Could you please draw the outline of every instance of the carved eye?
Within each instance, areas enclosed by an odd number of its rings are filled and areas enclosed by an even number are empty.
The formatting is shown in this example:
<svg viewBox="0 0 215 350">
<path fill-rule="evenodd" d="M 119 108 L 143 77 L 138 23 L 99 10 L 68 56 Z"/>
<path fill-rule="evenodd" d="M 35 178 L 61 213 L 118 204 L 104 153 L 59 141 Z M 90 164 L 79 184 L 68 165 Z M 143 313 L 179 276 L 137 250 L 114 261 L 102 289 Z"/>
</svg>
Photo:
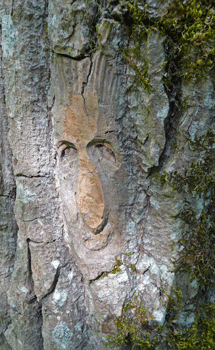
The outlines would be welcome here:
<svg viewBox="0 0 215 350">
<path fill-rule="evenodd" d="M 73 158 L 77 156 L 77 150 L 73 143 L 71 143 L 67 141 L 60 141 L 58 146 L 61 160 L 68 159 L 68 160 Z"/>
<path fill-rule="evenodd" d="M 103 159 L 108 161 L 112 163 L 116 163 L 116 158 L 114 153 L 109 144 L 101 143 L 96 143 L 98 144 L 94 145 L 94 150 L 93 155 L 96 156 L 97 159 L 101 160 Z"/>
<path fill-rule="evenodd" d="M 70 157 L 76 156 L 77 152 L 77 150 L 71 147 L 66 147 L 66 148 L 62 150 L 61 154 L 61 158 Z"/>
</svg>

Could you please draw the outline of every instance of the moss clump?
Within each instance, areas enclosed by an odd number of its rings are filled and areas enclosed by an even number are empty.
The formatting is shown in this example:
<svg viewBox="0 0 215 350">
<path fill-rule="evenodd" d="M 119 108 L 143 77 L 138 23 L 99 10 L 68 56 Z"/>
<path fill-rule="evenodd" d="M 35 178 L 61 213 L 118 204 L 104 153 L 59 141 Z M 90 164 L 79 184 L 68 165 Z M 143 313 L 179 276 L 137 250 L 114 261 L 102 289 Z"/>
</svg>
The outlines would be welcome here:
<svg viewBox="0 0 215 350">
<path fill-rule="evenodd" d="M 168 60 L 176 63 L 178 74 L 187 80 L 192 77 L 201 78 L 214 67 L 215 47 L 214 49 L 215 39 L 215 11 L 212 0 L 173 0 L 170 4 L 166 6 L 163 14 L 154 18 L 150 11 L 150 8 L 136 0 L 126 1 L 120 0 L 121 10 L 124 15 L 124 21 L 130 31 L 130 39 L 134 44 L 134 48 L 125 49 L 124 52 L 126 59 L 136 73 L 137 83 L 143 83 L 147 89 L 150 89 L 150 78 L 148 74 L 148 65 L 147 61 L 141 53 L 141 49 L 144 41 L 146 41 L 148 36 L 152 30 L 159 32 L 166 37 L 166 48 L 168 52 Z"/>
<path fill-rule="evenodd" d="M 172 49 L 172 54 L 179 62 L 179 63 L 183 68 L 183 74 L 186 79 L 190 78 L 194 76 L 199 78 L 214 67 L 214 63 L 215 51 L 214 47 L 215 39 L 215 11 L 211 1 L 199 0 L 188 0 L 182 1 L 178 0 L 174 0 L 167 9 L 167 13 L 159 20 L 159 28 L 163 34 L 168 36 Z"/>
<path fill-rule="evenodd" d="M 175 327 L 169 328 L 166 334 L 165 344 L 166 344 L 168 349 L 187 350 L 215 350 L 215 319 L 214 315 L 215 309 L 215 304 L 211 303 L 200 307 L 198 312 L 195 317 L 195 320 L 191 327 L 180 330 Z"/>
<path fill-rule="evenodd" d="M 152 347 L 150 337 L 150 333 L 149 318 L 152 318 L 146 314 L 148 310 L 144 308 L 144 304 L 135 295 L 134 301 L 126 304 L 122 312 L 121 316 L 116 318 L 115 323 L 119 331 L 113 335 L 107 335 L 108 344 L 107 342 L 108 347 L 114 349 L 121 346 L 127 345 L 129 349 L 151 349 Z"/>
<path fill-rule="evenodd" d="M 137 273 L 137 270 L 134 264 L 130 264 L 128 267 L 130 268 L 133 273 Z"/>
<path fill-rule="evenodd" d="M 134 254 L 131 252 L 125 252 L 126 257 L 127 256 L 130 256 Z"/>
<path fill-rule="evenodd" d="M 144 304 L 136 296 L 134 301 L 126 304 L 121 315 L 114 320 L 118 330 L 115 334 L 106 336 L 107 341 L 106 346 L 110 349 L 114 349 L 122 347 L 123 349 L 142 350 L 156 349 L 169 350 L 214 350 L 215 346 L 215 319 L 214 315 L 215 309 L 215 303 L 200 304 L 193 323 L 190 327 L 179 327 L 177 323 L 180 314 L 179 311 L 182 301 L 182 294 L 179 289 L 173 290 L 174 297 L 169 296 L 170 304 L 170 311 L 171 316 L 167 322 L 163 325 L 154 324 L 150 322 L 154 318 L 150 315 L 148 315 L 148 310 L 144 308 Z"/>
<path fill-rule="evenodd" d="M 103 275 L 103 277 L 107 277 L 108 275 L 108 274 L 112 273 L 110 274 L 122 273 L 122 271 L 120 267 L 122 264 L 123 264 L 121 259 L 117 258 L 116 259 L 116 263 L 112 270 L 110 271 L 105 272 Z"/>
<path fill-rule="evenodd" d="M 149 26 L 147 27 L 145 26 L 145 22 L 148 17 L 146 10 L 147 6 L 146 5 L 139 7 L 137 1 L 121 1 L 121 9 L 125 14 L 124 18 L 126 23 L 129 28 L 129 41 L 133 44 L 127 49 L 126 47 L 123 51 L 123 55 L 126 61 L 135 72 L 135 86 L 144 86 L 147 92 L 149 93 L 151 89 L 150 79 L 150 75 L 148 73 L 148 61 L 146 53 L 147 51 L 143 49 L 143 42 L 146 44 L 149 32 Z"/>
</svg>

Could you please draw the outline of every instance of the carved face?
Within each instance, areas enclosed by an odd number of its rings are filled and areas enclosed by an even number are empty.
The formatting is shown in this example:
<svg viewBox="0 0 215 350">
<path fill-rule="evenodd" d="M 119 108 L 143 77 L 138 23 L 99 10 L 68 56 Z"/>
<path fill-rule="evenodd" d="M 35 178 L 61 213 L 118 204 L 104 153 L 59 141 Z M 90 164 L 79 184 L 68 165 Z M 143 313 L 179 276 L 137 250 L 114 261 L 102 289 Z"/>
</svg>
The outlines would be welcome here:
<svg viewBox="0 0 215 350">
<path fill-rule="evenodd" d="M 61 186 L 65 191 L 62 199 L 66 208 L 66 217 L 74 224 L 75 221 L 80 221 L 84 229 L 83 238 L 85 246 L 93 250 L 102 248 L 107 242 L 107 240 L 113 229 L 114 213 L 110 205 L 108 196 L 110 196 L 113 189 L 111 182 L 113 181 L 114 175 L 120 166 L 119 155 L 114 146 L 116 140 L 108 134 L 114 134 L 117 130 L 109 130 L 108 125 L 103 125 L 98 131 L 98 124 L 99 110 L 97 98 L 93 96 L 88 96 L 85 101 L 82 95 L 73 94 L 70 100 L 71 105 L 67 108 L 64 125 L 63 139 L 59 141 L 58 148 Z M 105 191 L 108 184 L 110 186 L 109 191 Z M 97 237 L 93 238 L 92 234 Z M 114 202 L 112 204 L 114 208 Z"/>
<path fill-rule="evenodd" d="M 53 108 L 54 135 L 58 153 L 56 171 L 62 215 L 64 222 L 64 238 L 87 283 L 92 293 L 90 301 L 94 300 L 99 309 L 98 314 L 121 313 L 125 298 L 140 293 L 146 299 L 146 305 L 153 305 L 154 318 L 161 319 L 165 312 L 160 292 L 164 285 L 171 285 L 173 276 L 162 272 L 169 270 L 171 254 L 168 243 L 173 230 L 177 231 L 169 213 L 175 214 L 174 208 L 163 202 L 163 190 L 155 179 L 151 182 L 148 170 L 157 165 L 165 146 L 164 121 L 168 113 L 167 97 L 163 88 L 161 70 L 154 70 L 154 65 L 150 64 L 152 92 L 149 96 L 142 87 L 129 88 L 133 78 L 121 62 L 115 61 L 98 52 L 92 56 L 92 62 L 89 57 L 79 61 L 56 55 L 52 85 L 55 96 Z M 121 259 L 120 272 L 116 274 L 111 273 L 116 263 L 116 258 Z M 157 47 L 154 45 L 150 55 L 155 57 Z M 109 272 L 105 278 L 100 278 L 103 272 Z"/>
<path fill-rule="evenodd" d="M 98 96 L 95 90 L 87 89 L 84 94 L 70 91 L 65 102 L 66 107 L 59 121 L 60 125 L 60 131 L 58 135 L 57 145 L 58 153 L 57 172 L 59 183 L 59 189 L 66 229 L 65 238 L 71 250 L 75 251 L 88 278 L 94 278 L 99 274 L 111 268 L 115 262 L 115 258 L 122 250 L 125 215 L 124 205 L 125 197 L 125 171 L 119 147 L 117 135 L 119 131 L 115 122 L 116 116 L 112 104 L 98 103 Z"/>
</svg>

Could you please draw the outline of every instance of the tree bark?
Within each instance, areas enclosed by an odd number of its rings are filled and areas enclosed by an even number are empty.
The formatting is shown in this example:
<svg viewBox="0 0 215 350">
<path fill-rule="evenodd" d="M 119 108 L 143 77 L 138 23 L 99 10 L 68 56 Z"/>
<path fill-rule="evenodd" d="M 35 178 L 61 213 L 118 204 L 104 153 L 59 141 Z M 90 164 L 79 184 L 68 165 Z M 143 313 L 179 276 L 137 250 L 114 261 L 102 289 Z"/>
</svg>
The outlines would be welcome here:
<svg viewBox="0 0 215 350">
<path fill-rule="evenodd" d="M 1 261 L 0 300 L 0 349 L 24 350 L 103 349 L 105 336 L 117 330 L 113 318 L 120 316 L 127 302 L 138 296 L 153 317 L 153 322 L 161 324 L 165 322 L 171 289 L 179 283 L 185 298 L 198 292 L 183 277 L 183 284 L 175 272 L 172 261 L 179 255 L 177 243 L 184 229 L 184 221 L 177 217 L 184 205 L 185 195 L 160 181 L 159 174 L 177 171 L 184 176 L 198 155 L 190 149 L 190 142 L 210 129 L 214 131 L 214 83 L 211 71 L 199 85 L 194 78 L 187 82 L 183 77 L 172 72 L 166 43 L 168 38 L 160 31 L 152 27 L 137 45 L 132 34 L 132 20 L 127 14 L 126 5 L 122 8 L 113 1 L 23 0 L 9 1 L 3 0 L 0 9 L 1 22 L 0 113 L 1 142 L 0 157 L 0 257 Z M 166 12 L 167 2 L 147 0 L 150 18 L 158 18 Z M 200 201 L 192 205 L 197 214 L 201 205 Z M 167 89 L 165 78 L 169 74 L 171 88 Z"/>
</svg>

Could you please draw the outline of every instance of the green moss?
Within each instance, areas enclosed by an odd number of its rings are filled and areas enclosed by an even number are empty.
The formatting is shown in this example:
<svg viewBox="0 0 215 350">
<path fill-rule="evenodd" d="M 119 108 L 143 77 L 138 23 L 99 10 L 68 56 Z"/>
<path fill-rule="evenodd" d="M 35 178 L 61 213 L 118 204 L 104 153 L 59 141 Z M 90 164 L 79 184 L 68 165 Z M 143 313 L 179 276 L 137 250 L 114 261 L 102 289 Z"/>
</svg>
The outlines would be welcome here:
<svg viewBox="0 0 215 350">
<path fill-rule="evenodd" d="M 191 327 L 187 328 L 179 329 L 176 327 L 169 327 L 166 333 L 166 338 L 164 343 L 168 349 L 187 350 L 213 350 L 215 347 L 215 317 L 214 319 L 215 304 L 211 303 L 207 305 L 201 306 L 195 317 L 195 320 Z"/>
<path fill-rule="evenodd" d="M 179 288 L 173 290 L 173 296 L 169 296 L 169 301 L 168 320 L 164 325 L 160 325 L 153 323 L 153 318 L 145 308 L 143 302 L 139 300 L 136 295 L 133 302 L 127 303 L 123 309 L 121 316 L 115 319 L 115 324 L 118 330 L 115 334 L 109 335 L 106 338 L 106 346 L 110 349 L 122 348 L 125 349 L 146 350 L 150 349 L 175 350 L 214 350 L 215 346 L 215 316 L 214 318 L 215 307 L 215 303 L 206 303 L 199 306 L 198 311 L 195 316 L 195 319 L 191 326 L 182 327 L 177 323 L 180 315 L 180 310 L 182 303 L 182 294 Z"/>
<path fill-rule="evenodd" d="M 127 256 L 130 256 L 134 254 L 131 252 L 125 252 L 126 257 Z"/>
<path fill-rule="evenodd" d="M 197 158 L 196 162 L 191 164 L 190 168 L 185 175 L 175 172 L 168 174 L 163 174 L 162 180 L 172 186 L 174 189 L 183 194 L 184 200 L 184 207 L 177 216 L 184 222 L 184 229 L 181 237 L 177 243 L 180 253 L 178 259 L 174 262 L 176 274 L 180 275 L 179 279 L 188 276 L 191 283 L 195 282 L 197 288 L 197 292 L 194 296 L 184 300 L 182 305 L 178 309 L 178 315 L 184 313 L 189 318 L 190 314 L 194 313 L 195 319 L 191 326 L 183 329 L 179 327 L 174 327 L 174 331 L 171 330 L 171 322 L 167 324 L 168 334 L 166 342 L 175 344 L 172 349 L 215 349 L 215 303 L 211 302 L 211 293 L 214 289 L 215 279 L 215 208 L 214 204 L 215 192 L 215 132 L 209 130 L 206 134 L 199 137 L 195 137 L 195 141 L 190 141 L 190 148 L 197 154 Z M 174 311 L 168 313 L 174 315 Z"/>
<path fill-rule="evenodd" d="M 148 64 L 149 64 L 146 52 L 143 48 L 143 43 L 147 44 L 148 36 L 150 30 L 144 24 L 145 20 L 148 16 L 146 12 L 147 5 L 140 9 L 139 8 L 136 1 L 122 1 L 123 5 L 122 6 L 126 8 L 128 12 L 127 14 L 130 25 L 129 30 L 129 41 L 133 43 L 129 48 L 125 48 L 123 52 L 124 58 L 133 70 L 135 72 L 135 76 L 134 85 L 137 87 L 143 85 L 148 93 L 150 92 L 151 88 L 150 80 L 150 76 L 148 72 Z"/>
<path fill-rule="evenodd" d="M 132 270 L 133 273 L 137 273 L 137 270 L 134 264 L 130 264 L 128 267 Z"/>
<path fill-rule="evenodd" d="M 125 23 L 130 32 L 130 42 L 134 42 L 134 48 L 124 49 L 124 56 L 126 60 L 134 70 L 136 74 L 136 84 L 143 84 L 149 92 L 150 88 L 150 77 L 148 73 L 148 62 L 141 50 L 144 42 L 146 42 L 151 31 L 155 31 L 159 32 L 166 37 L 166 47 L 168 47 L 168 60 L 172 62 L 174 61 L 177 66 L 178 74 L 188 81 L 191 77 L 201 78 L 214 67 L 215 47 L 214 49 L 215 39 L 215 12 L 212 1 L 208 0 L 173 0 L 170 5 L 167 5 L 163 14 L 155 18 L 150 13 L 146 5 L 142 5 L 139 1 L 135 0 L 128 1 L 120 0 L 122 14 L 126 13 Z"/>
<path fill-rule="evenodd" d="M 148 310 L 144 308 L 144 304 L 135 295 L 134 301 L 126 304 L 122 311 L 121 316 L 116 318 L 115 323 L 119 331 L 113 335 L 107 336 L 108 343 L 107 344 L 108 348 L 114 348 L 122 346 L 127 345 L 129 349 L 151 349 L 152 345 L 150 341 L 149 326 L 149 319 L 151 316 L 146 315 Z"/>
<path fill-rule="evenodd" d="M 112 273 L 110 274 L 122 273 L 122 271 L 120 267 L 122 264 L 123 264 L 121 259 L 116 258 L 116 263 L 112 270 L 110 271 L 105 272 L 103 275 L 103 277 L 107 277 L 108 275 L 108 274 Z"/>
<path fill-rule="evenodd" d="M 168 35 L 176 48 L 175 53 L 180 63 L 184 67 L 183 75 L 187 78 L 194 76 L 198 78 L 214 67 L 214 56 L 215 52 L 214 48 L 215 34 L 215 27 L 214 23 L 215 19 L 215 12 L 211 1 L 195 0 L 179 1 L 181 0 L 174 0 L 169 7 L 167 13 L 160 22 L 160 28 L 164 35 Z"/>
<path fill-rule="evenodd" d="M 184 230 L 182 236 L 177 243 L 180 253 L 178 259 L 174 262 L 176 278 L 178 278 L 179 284 L 169 295 L 164 291 L 169 301 L 164 325 L 157 325 L 148 314 L 148 310 L 144 308 L 143 302 L 136 296 L 133 302 L 127 303 L 123 309 L 121 316 L 115 319 L 118 332 L 108 337 L 108 348 L 122 347 L 128 349 L 138 349 L 208 350 L 215 350 L 215 309 L 214 296 L 215 272 L 215 169 L 215 132 L 210 131 L 204 135 L 196 138 L 190 142 L 190 147 L 199 157 L 196 162 L 191 164 L 190 168 L 185 175 L 175 172 L 169 174 L 165 173 L 158 176 L 162 184 L 173 187 L 178 192 L 182 192 L 185 199 L 184 207 L 176 218 L 180 218 L 184 224 Z M 186 292 L 194 282 L 196 291 L 193 295 Z M 183 285 L 183 294 L 180 285 Z M 197 206 L 200 201 L 201 205 Z"/>
<path fill-rule="evenodd" d="M 190 142 L 190 147 L 198 154 L 200 159 L 191 164 L 186 176 L 177 172 L 160 174 L 160 178 L 163 183 L 167 183 L 184 196 L 184 204 L 183 208 L 177 216 L 184 222 L 184 228 L 181 239 L 177 242 L 180 250 L 180 256 L 175 263 L 175 268 L 179 271 L 188 272 L 191 280 L 197 280 L 200 285 L 204 285 L 204 288 L 211 288 L 211 283 L 215 284 L 215 208 L 214 204 L 215 192 L 215 132 L 209 131 L 207 134 L 200 137 L 196 137 L 195 140 Z M 198 204 L 199 208 L 195 208 Z"/>
</svg>

